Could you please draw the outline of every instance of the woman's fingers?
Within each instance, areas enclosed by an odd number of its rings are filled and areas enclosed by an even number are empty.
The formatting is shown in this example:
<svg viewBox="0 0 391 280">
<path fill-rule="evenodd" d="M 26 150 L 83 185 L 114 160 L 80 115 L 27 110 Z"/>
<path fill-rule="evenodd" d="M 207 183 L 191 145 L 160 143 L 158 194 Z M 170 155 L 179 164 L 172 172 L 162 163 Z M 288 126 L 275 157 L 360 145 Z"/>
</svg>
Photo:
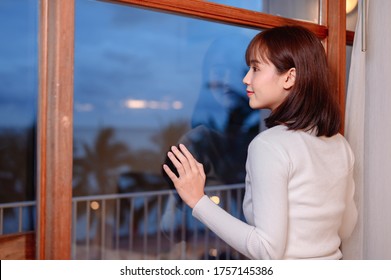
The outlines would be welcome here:
<svg viewBox="0 0 391 280">
<path fill-rule="evenodd" d="M 177 170 L 180 177 L 186 174 L 186 171 L 185 171 L 182 163 L 173 152 L 169 151 L 167 154 L 169 158 Z"/>
<path fill-rule="evenodd" d="M 175 186 L 175 184 L 178 179 L 178 178 L 174 172 L 172 171 L 168 165 L 164 164 L 163 166 L 163 170 L 164 169 L 166 173 L 173 182 L 174 184 Z"/>
<path fill-rule="evenodd" d="M 198 162 L 196 162 L 196 165 L 198 170 L 201 175 L 201 176 L 205 181 L 206 177 L 204 170 L 203 165 L 204 164 L 202 164 Z"/>
<path fill-rule="evenodd" d="M 186 145 L 180 144 L 179 147 L 181 151 L 186 158 L 188 162 L 189 166 L 192 171 L 196 171 L 198 170 L 197 165 L 198 162 L 196 161 L 192 155 L 185 146 Z"/>
<path fill-rule="evenodd" d="M 172 152 L 175 156 L 177 160 L 177 162 L 180 162 L 179 166 L 175 165 L 175 163 L 173 162 L 176 167 L 182 169 L 182 172 L 185 174 L 191 172 L 192 168 L 189 162 L 189 160 L 177 147 L 173 146 L 172 146 L 171 150 Z M 180 171 L 180 170 L 178 170 L 178 172 L 181 176 Z"/>
<path fill-rule="evenodd" d="M 179 145 L 181 150 L 188 160 L 189 162 L 189 164 L 193 172 L 196 172 L 200 174 L 202 178 L 206 178 L 205 172 L 204 171 L 203 164 L 199 163 L 188 150 L 183 144 L 181 144 Z"/>
<path fill-rule="evenodd" d="M 182 143 L 179 146 L 180 149 L 174 146 L 171 147 L 171 150 L 167 154 L 169 158 L 177 170 L 178 172 L 178 176 L 174 173 L 172 171 L 168 166 L 164 168 L 172 173 L 168 173 L 169 177 L 173 180 L 173 179 L 177 179 L 186 175 L 195 174 L 193 175 L 200 174 L 205 179 L 205 174 L 203 169 L 203 165 L 196 160 L 186 147 Z"/>
</svg>

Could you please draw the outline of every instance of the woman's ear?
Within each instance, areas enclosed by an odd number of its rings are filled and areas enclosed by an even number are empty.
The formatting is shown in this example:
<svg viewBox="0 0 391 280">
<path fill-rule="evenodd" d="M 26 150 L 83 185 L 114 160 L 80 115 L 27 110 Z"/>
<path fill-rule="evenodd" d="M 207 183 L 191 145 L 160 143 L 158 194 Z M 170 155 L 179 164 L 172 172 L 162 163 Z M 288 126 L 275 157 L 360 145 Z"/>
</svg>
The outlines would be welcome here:
<svg viewBox="0 0 391 280">
<path fill-rule="evenodd" d="M 296 69 L 294 68 L 290 68 L 285 74 L 284 89 L 287 90 L 291 89 L 295 83 L 296 75 Z"/>
</svg>

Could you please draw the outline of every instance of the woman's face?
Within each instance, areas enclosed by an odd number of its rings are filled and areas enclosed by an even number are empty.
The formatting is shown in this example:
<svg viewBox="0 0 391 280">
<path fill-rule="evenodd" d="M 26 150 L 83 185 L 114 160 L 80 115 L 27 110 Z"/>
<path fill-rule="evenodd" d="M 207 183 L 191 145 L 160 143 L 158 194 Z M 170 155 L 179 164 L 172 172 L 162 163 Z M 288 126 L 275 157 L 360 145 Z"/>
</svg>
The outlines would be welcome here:
<svg viewBox="0 0 391 280">
<path fill-rule="evenodd" d="M 250 68 L 243 79 L 243 83 L 248 87 L 246 89 L 250 107 L 254 109 L 269 109 L 273 111 L 275 109 L 284 101 L 289 92 L 286 88 L 286 81 L 287 77 L 286 74 L 279 74 L 275 66 L 271 62 L 258 59 L 254 59 L 250 61 Z"/>
<path fill-rule="evenodd" d="M 238 103 L 237 98 L 240 96 L 236 96 L 242 92 L 237 90 L 240 85 L 244 86 L 240 83 L 240 79 L 237 81 L 240 74 L 223 64 L 219 65 L 215 65 L 210 69 L 209 76 L 209 89 L 211 93 L 214 97 L 223 107 L 228 108 L 236 107 Z"/>
<path fill-rule="evenodd" d="M 208 91 L 221 106 L 229 110 L 242 105 L 244 101 L 240 102 L 240 99 L 245 100 L 243 94 L 245 87 L 242 82 L 243 70 L 246 66 L 241 56 L 225 51 L 214 52 L 214 53 L 208 57 L 204 70 L 204 76 Z"/>
</svg>

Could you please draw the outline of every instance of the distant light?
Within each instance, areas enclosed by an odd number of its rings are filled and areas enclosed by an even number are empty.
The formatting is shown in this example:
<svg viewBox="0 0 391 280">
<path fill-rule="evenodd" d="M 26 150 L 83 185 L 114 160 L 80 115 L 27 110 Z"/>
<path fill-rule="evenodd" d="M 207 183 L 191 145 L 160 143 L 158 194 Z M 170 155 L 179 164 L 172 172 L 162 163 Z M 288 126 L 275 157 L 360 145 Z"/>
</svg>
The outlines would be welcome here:
<svg viewBox="0 0 391 280">
<path fill-rule="evenodd" d="M 172 106 L 173 108 L 179 110 L 177 109 L 182 109 L 183 107 L 183 103 L 179 101 L 174 101 L 172 104 Z"/>
<path fill-rule="evenodd" d="M 217 196 L 211 196 L 210 198 L 215 204 L 219 204 L 220 202 L 220 198 Z"/>
<path fill-rule="evenodd" d="M 209 251 L 209 255 L 215 257 L 217 257 L 217 254 L 218 252 L 216 248 L 211 248 Z"/>
<path fill-rule="evenodd" d="M 136 100 L 130 99 L 125 102 L 125 106 L 131 109 L 141 109 L 146 108 L 147 104 L 148 103 L 144 100 Z"/>
<path fill-rule="evenodd" d="M 150 100 L 151 101 L 145 100 L 129 99 L 124 102 L 124 106 L 130 109 L 155 109 L 168 110 L 172 108 L 173 109 L 178 110 L 183 108 L 183 103 L 180 101 L 174 101 L 171 103 L 166 101 L 162 101 Z"/>
<path fill-rule="evenodd" d="M 90 204 L 91 209 L 94 210 L 98 210 L 100 206 L 100 204 L 96 201 L 92 201 Z"/>
</svg>

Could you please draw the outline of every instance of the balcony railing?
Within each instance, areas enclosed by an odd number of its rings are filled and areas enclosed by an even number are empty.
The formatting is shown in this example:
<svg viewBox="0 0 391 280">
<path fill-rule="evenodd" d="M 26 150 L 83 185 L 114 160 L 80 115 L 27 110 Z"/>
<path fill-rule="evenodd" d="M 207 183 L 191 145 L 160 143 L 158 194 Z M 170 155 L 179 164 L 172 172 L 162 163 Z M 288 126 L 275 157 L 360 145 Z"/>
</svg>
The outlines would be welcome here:
<svg viewBox="0 0 391 280">
<path fill-rule="evenodd" d="M 35 212 L 36 206 L 36 201 L 23 201 L 25 202 L 4 203 L 0 204 L 0 235 L 11 233 L 19 233 L 28 231 L 33 230 L 35 223 L 36 216 Z"/>
<path fill-rule="evenodd" d="M 191 209 L 184 205 L 176 196 L 176 192 L 168 190 L 104 195 L 73 197 L 72 259 L 241 259 L 241 255 L 226 244 L 192 216 Z M 240 219 L 244 188 L 243 184 L 207 187 L 206 194 L 227 211 Z M 3 231 L 6 220 L 9 225 L 11 215 L 13 223 L 18 220 L 18 225 L 14 227 L 14 232 L 23 232 L 27 224 L 31 224 L 31 213 L 35 213 L 35 202 L 14 203 L 0 204 L 0 234 L 8 233 Z"/>
</svg>

